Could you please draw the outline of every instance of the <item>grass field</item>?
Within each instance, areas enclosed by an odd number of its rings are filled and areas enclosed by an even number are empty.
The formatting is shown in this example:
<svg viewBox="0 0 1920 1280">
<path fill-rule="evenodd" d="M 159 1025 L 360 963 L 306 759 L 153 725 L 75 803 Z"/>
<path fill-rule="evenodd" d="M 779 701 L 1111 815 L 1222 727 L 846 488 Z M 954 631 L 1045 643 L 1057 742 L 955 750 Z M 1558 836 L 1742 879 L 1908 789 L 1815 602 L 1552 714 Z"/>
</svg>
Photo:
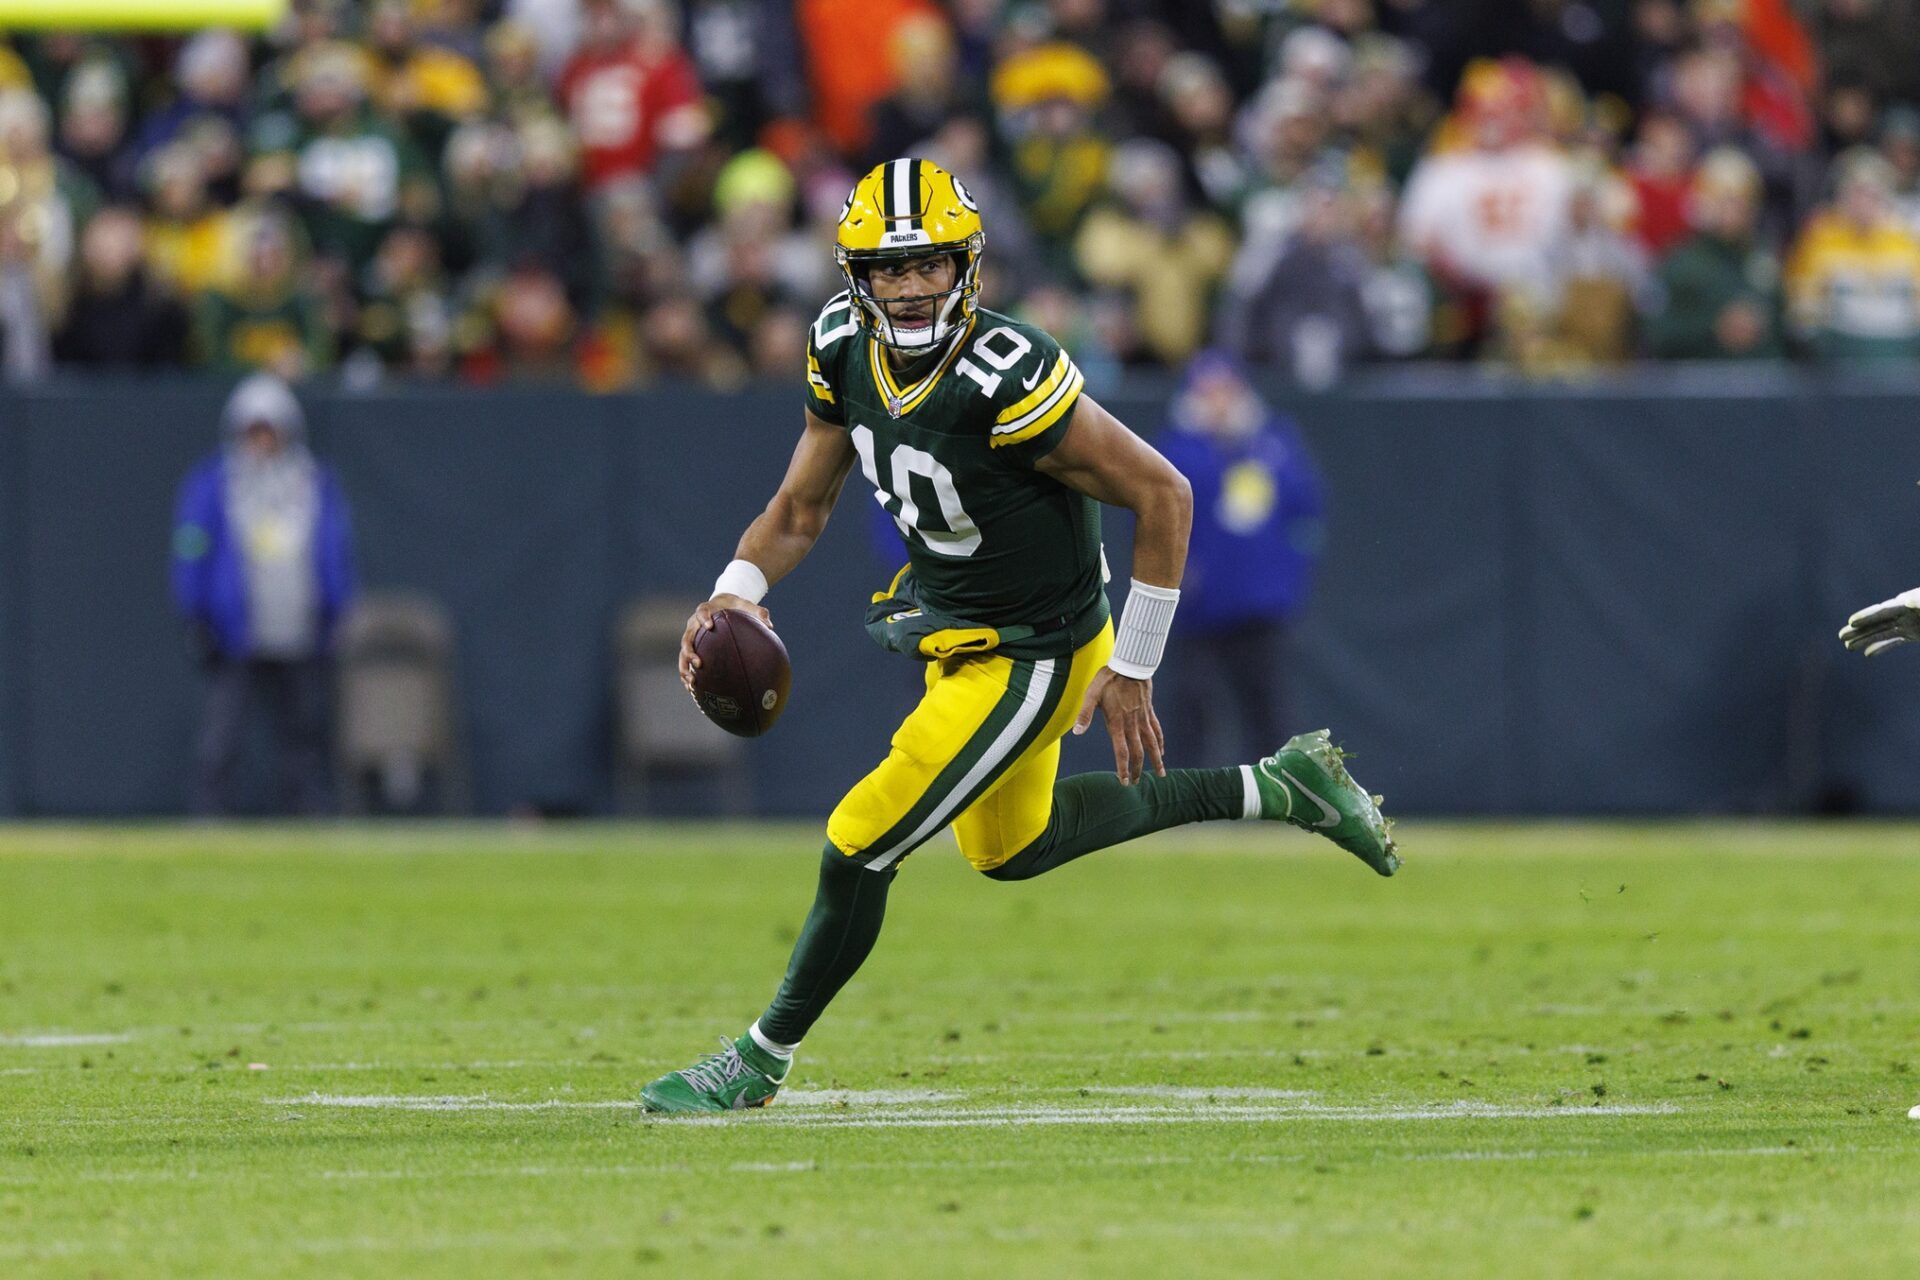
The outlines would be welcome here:
<svg viewBox="0 0 1920 1280">
<path fill-rule="evenodd" d="M 0 829 L 0 1276 L 1135 1276 L 1915 1276 L 1920 1268 L 1920 1028 L 1920 828 L 1898 826 L 1406 827 L 1407 870 L 1391 882 L 1289 830 L 1204 828 L 1092 857 L 1028 885 L 975 878 L 943 840 L 918 854 L 898 882 L 881 947 L 804 1049 L 793 1088 L 767 1113 L 710 1122 L 646 1119 L 633 1107 L 639 1084 L 737 1032 L 768 997 L 809 896 L 818 834 L 807 828 Z"/>
</svg>

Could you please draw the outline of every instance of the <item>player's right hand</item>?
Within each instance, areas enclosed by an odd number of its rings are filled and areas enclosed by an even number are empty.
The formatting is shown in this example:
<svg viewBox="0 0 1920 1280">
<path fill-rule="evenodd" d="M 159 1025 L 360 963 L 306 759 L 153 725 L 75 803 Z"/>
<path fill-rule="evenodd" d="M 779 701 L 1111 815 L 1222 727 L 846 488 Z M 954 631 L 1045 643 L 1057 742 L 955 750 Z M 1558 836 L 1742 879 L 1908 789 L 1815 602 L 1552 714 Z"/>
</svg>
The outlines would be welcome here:
<svg viewBox="0 0 1920 1280">
<path fill-rule="evenodd" d="M 1920 587 L 1854 613 L 1838 634 L 1847 649 L 1871 656 L 1902 643 L 1920 639 Z"/>
<path fill-rule="evenodd" d="M 701 665 L 694 648 L 695 639 L 699 633 L 712 629 L 714 614 L 727 609 L 741 609 L 754 615 L 771 630 L 772 626 L 768 610 L 737 595 L 721 594 L 697 606 L 690 618 L 683 634 L 678 661 L 679 673 L 685 686 L 692 692 L 693 671 Z"/>
</svg>

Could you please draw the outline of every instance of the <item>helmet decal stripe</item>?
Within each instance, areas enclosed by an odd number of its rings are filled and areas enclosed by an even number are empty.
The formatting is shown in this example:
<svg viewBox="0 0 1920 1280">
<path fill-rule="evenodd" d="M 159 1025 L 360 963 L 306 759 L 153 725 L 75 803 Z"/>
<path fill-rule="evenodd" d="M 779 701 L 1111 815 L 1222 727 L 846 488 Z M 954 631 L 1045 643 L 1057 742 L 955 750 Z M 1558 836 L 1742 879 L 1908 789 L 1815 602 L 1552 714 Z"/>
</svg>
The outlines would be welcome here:
<svg viewBox="0 0 1920 1280">
<path fill-rule="evenodd" d="M 909 225 L 911 229 L 923 229 L 922 213 L 916 213 L 913 202 L 917 200 L 921 190 L 922 170 L 922 160 L 914 159 L 910 161 L 907 187 L 909 202 L 903 208 L 903 212 L 911 218 Z"/>
<path fill-rule="evenodd" d="M 895 220 L 910 217 L 912 212 L 908 186 L 909 172 L 914 162 L 903 159 L 893 161 L 890 167 L 890 204 L 889 217 Z"/>
</svg>

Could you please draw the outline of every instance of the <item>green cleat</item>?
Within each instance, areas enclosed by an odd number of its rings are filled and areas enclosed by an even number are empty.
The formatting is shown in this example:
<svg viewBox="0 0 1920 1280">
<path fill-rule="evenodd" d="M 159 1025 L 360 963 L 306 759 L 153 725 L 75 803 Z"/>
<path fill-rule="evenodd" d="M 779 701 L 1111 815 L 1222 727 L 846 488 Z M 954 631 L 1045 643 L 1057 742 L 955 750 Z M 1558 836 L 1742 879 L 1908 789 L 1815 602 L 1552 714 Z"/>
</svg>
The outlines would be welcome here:
<svg viewBox="0 0 1920 1280">
<path fill-rule="evenodd" d="M 1379 810 L 1380 797 L 1370 796 L 1345 770 L 1342 751 L 1331 743 L 1328 729 L 1295 736 L 1253 768 L 1263 818 L 1283 821 L 1322 835 L 1361 859 L 1381 876 L 1392 876 L 1400 865 L 1391 833 L 1391 824 Z"/>
<path fill-rule="evenodd" d="M 734 1042 L 722 1039 L 724 1049 L 719 1053 L 709 1055 L 694 1065 L 652 1080 L 642 1090 L 642 1104 L 648 1112 L 675 1114 L 722 1112 L 762 1107 L 772 1102 L 790 1070 L 791 1061 L 781 1062 L 758 1047 L 747 1035 Z"/>
</svg>

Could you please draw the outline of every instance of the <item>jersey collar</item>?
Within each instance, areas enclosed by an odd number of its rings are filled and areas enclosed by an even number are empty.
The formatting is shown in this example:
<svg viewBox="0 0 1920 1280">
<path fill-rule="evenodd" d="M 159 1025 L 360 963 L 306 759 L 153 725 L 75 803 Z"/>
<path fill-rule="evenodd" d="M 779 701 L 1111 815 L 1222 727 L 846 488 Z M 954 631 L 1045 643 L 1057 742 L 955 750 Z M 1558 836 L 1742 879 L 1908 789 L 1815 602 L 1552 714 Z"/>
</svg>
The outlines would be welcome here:
<svg viewBox="0 0 1920 1280">
<path fill-rule="evenodd" d="M 969 316 L 966 324 L 955 336 L 949 348 L 925 377 L 903 389 L 896 381 L 891 368 L 882 351 L 882 345 L 869 335 L 868 352 L 873 378 L 885 401 L 891 417 L 899 418 L 911 412 L 927 399 L 940 379 L 951 365 L 972 331 L 977 317 Z"/>
</svg>

